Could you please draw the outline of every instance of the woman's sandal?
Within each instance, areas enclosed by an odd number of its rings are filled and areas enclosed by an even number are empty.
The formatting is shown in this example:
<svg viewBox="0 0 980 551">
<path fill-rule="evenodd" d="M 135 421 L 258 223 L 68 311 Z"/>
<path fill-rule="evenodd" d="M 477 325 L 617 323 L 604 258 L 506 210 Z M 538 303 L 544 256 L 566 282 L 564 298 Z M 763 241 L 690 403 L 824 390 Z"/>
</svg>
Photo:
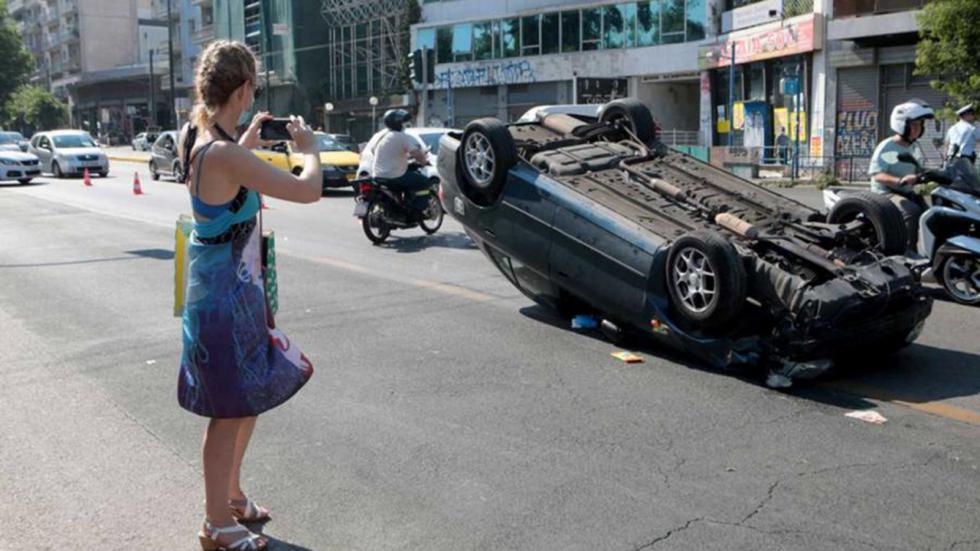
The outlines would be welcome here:
<svg viewBox="0 0 980 551">
<path fill-rule="evenodd" d="M 203 551 L 261 551 L 267 548 L 267 540 L 253 533 L 243 526 L 237 523 L 227 527 L 216 527 L 206 520 L 198 536 Z M 229 544 L 222 545 L 218 540 L 222 534 L 231 534 L 240 533 L 244 535 Z"/>
<path fill-rule="evenodd" d="M 247 497 L 243 500 L 231 500 L 229 504 L 232 516 L 240 522 L 247 523 L 259 523 L 271 520 L 270 513 L 268 510 L 258 505 L 253 501 Z"/>
</svg>

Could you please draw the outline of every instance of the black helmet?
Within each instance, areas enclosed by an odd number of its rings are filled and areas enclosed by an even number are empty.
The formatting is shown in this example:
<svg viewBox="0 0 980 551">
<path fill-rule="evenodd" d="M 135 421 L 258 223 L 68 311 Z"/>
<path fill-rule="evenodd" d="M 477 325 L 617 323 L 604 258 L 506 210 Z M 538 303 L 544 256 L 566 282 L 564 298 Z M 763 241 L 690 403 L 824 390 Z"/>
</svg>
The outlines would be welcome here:
<svg viewBox="0 0 980 551">
<path fill-rule="evenodd" d="M 392 109 L 384 112 L 383 121 L 384 125 L 389 129 L 393 131 L 402 131 L 405 123 L 411 120 L 411 114 L 405 110 L 401 109 Z"/>
</svg>

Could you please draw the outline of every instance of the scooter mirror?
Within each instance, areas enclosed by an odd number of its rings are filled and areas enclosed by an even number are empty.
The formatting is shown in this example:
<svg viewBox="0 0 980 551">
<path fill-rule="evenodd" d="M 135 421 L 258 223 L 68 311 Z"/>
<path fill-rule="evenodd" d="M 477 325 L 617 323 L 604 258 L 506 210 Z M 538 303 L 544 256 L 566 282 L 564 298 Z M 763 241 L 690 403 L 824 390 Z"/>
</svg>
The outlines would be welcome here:
<svg viewBox="0 0 980 551">
<path fill-rule="evenodd" d="M 899 153 L 897 159 L 901 162 L 915 164 L 917 167 L 919 163 L 916 158 L 912 154 L 905 152 Z"/>
</svg>

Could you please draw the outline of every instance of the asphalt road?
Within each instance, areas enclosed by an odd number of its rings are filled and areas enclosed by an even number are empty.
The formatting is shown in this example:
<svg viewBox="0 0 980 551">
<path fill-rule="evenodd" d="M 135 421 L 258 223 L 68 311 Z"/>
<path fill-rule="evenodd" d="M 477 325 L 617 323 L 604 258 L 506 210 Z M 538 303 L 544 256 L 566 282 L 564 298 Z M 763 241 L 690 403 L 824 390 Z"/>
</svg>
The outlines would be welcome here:
<svg viewBox="0 0 980 551">
<path fill-rule="evenodd" d="M 279 324 L 313 361 L 318 373 L 291 402 L 261 418 L 246 464 L 246 488 L 276 516 L 264 531 L 275 539 L 272 549 L 348 550 L 419 549 L 637 550 L 658 549 L 980 549 L 980 343 L 977 310 L 939 301 L 918 343 L 899 354 L 787 392 L 770 391 L 756 380 L 708 370 L 684 356 L 653 348 L 638 350 L 646 362 L 627 366 L 609 357 L 616 348 L 596 335 L 576 333 L 512 289 L 450 219 L 435 237 L 406 231 L 384 247 L 372 247 L 352 220 L 350 193 L 338 192 L 311 206 L 269 200 L 264 225 L 277 231 L 280 293 Z M 142 165 L 113 162 L 111 176 L 85 188 L 80 179 L 42 179 L 30 186 L 0 185 L 0 399 L 6 419 L 0 428 L 0 518 L 5 519 L 0 549 L 193 549 L 202 513 L 199 448 L 204 421 L 178 408 L 174 389 L 180 353 L 180 321 L 171 316 L 173 224 L 178 213 L 190 210 L 185 190 L 171 182 L 152 182 Z M 888 419 L 882 426 L 844 417 L 854 410 L 874 410 Z M 786 191 L 808 203 L 820 200 L 815 190 Z M 132 195 L 132 172 L 139 171 L 144 195 Z"/>
</svg>

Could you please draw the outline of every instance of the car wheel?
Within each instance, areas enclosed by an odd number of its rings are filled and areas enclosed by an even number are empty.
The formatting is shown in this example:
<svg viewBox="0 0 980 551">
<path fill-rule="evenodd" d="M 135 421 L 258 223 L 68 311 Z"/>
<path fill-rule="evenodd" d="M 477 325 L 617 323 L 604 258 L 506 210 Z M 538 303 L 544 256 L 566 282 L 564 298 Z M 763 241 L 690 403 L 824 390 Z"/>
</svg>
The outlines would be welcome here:
<svg viewBox="0 0 980 551">
<path fill-rule="evenodd" d="M 99 176 L 102 178 L 106 178 L 108 175 L 108 171 L 102 171 L 104 172 L 99 172 Z"/>
<path fill-rule="evenodd" d="M 385 242 L 390 233 L 390 229 L 384 218 L 384 206 L 380 203 L 376 201 L 371 201 L 368 205 L 366 214 L 362 219 L 362 226 L 365 234 L 374 245 L 379 245 Z"/>
<path fill-rule="evenodd" d="M 740 312 L 746 297 L 747 279 L 744 267 L 733 245 L 716 232 L 700 230 L 684 234 L 671 245 L 667 263 L 668 288 L 672 304 L 681 315 L 689 321 L 705 328 L 719 327 L 733 321 Z"/>
<path fill-rule="evenodd" d="M 435 194 L 430 194 L 429 201 L 422 218 L 419 223 L 424 232 L 430 235 L 435 233 L 442 225 L 444 217 L 444 212 L 441 204 L 438 198 Z"/>
<path fill-rule="evenodd" d="M 20 184 L 25 185 L 29 184 L 32 180 L 32 178 L 22 178 L 17 180 Z"/>
<path fill-rule="evenodd" d="M 947 294 L 958 303 L 969 305 L 980 305 L 980 259 L 973 256 L 949 256 L 942 260 L 938 270 L 939 278 Z"/>
<path fill-rule="evenodd" d="M 615 100 L 605 105 L 599 113 L 599 121 L 605 123 L 618 123 L 626 125 L 633 134 L 644 144 L 648 143 L 656 137 L 656 128 L 651 114 L 647 106 L 635 99 L 629 98 Z"/>
<path fill-rule="evenodd" d="M 173 163 L 172 170 L 172 174 L 175 181 L 181 184 L 184 180 L 182 169 L 179 160 L 178 160 Z"/>
<path fill-rule="evenodd" d="M 64 175 L 61 170 L 59 165 L 56 161 L 52 163 L 52 173 L 55 178 L 59 178 L 60 179 L 64 177 Z"/>
<path fill-rule="evenodd" d="M 901 211 L 884 196 L 871 192 L 859 192 L 840 199 L 831 210 L 827 218 L 828 223 L 841 224 L 861 219 L 866 222 L 858 234 L 858 238 L 863 246 L 876 249 L 887 255 L 900 255 L 905 253 L 908 243 L 907 231 Z"/>
<path fill-rule="evenodd" d="M 494 203 L 499 197 L 506 182 L 510 168 L 516 164 L 518 156 L 514 141 L 506 125 L 494 118 L 482 118 L 471 122 L 465 128 L 459 150 L 459 165 L 465 184 L 464 191 L 470 199 L 478 204 L 487 205 Z"/>
<path fill-rule="evenodd" d="M 157 170 L 156 164 L 152 161 L 149 164 L 149 170 L 151 175 L 151 179 L 155 181 L 159 180 L 160 176 Z"/>
</svg>

